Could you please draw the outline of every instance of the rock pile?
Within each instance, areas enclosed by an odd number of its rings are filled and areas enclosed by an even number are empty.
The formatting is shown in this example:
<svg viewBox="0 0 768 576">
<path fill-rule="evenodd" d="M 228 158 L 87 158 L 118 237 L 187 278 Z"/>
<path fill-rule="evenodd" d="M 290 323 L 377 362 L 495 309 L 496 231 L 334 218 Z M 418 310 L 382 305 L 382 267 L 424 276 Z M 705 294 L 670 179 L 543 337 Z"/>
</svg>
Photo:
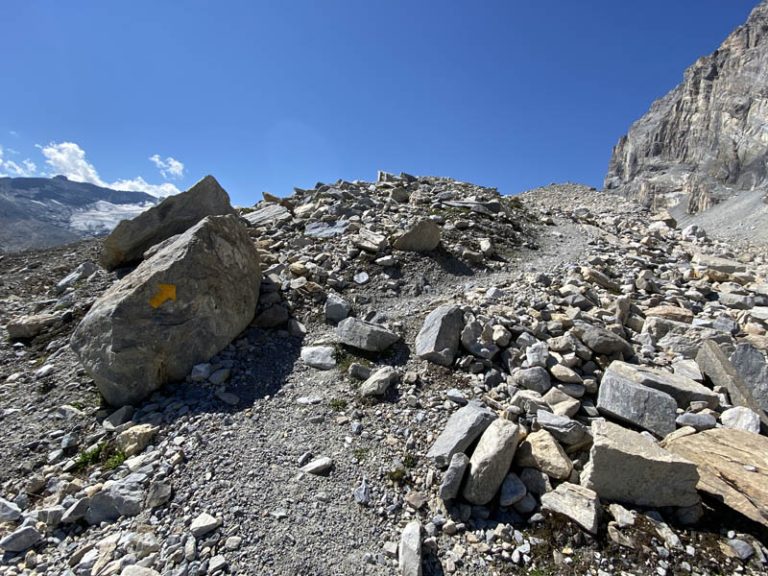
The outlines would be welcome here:
<svg viewBox="0 0 768 576">
<path fill-rule="evenodd" d="M 500 573 L 522 567 L 551 572 L 708 573 L 714 571 L 764 572 L 768 471 L 765 421 L 768 395 L 768 262 L 763 248 L 726 246 L 699 229 L 679 229 L 672 217 L 574 185 L 553 186 L 508 199 L 493 190 L 446 179 L 381 173 L 376 183 L 338 181 L 280 199 L 270 196 L 238 217 L 210 215 L 148 251 L 143 263 L 119 279 L 86 263 L 100 247 L 84 244 L 56 273 L 44 269 L 45 255 L 3 261 L 1 317 L 13 345 L 2 349 L 3 412 L 5 467 L 0 473 L 0 546 L 5 550 L 0 573 L 99 574 L 369 574 Z M 94 403 L 92 378 L 113 408 Z M 66 344 L 72 331 L 77 358 Z"/>
</svg>

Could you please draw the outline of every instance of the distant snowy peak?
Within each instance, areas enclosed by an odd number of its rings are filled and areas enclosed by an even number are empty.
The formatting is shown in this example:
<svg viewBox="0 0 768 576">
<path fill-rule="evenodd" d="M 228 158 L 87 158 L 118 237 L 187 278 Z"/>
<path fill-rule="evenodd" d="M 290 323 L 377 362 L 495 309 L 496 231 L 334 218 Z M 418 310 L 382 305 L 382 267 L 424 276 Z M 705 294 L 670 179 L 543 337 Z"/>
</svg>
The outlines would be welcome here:
<svg viewBox="0 0 768 576">
<path fill-rule="evenodd" d="M 63 176 L 51 178 L 0 178 L 0 252 L 7 252 L 58 245 L 108 233 L 122 220 L 131 218 L 157 203 L 162 199 L 144 192 L 115 190 L 91 184 L 72 181 Z"/>
</svg>

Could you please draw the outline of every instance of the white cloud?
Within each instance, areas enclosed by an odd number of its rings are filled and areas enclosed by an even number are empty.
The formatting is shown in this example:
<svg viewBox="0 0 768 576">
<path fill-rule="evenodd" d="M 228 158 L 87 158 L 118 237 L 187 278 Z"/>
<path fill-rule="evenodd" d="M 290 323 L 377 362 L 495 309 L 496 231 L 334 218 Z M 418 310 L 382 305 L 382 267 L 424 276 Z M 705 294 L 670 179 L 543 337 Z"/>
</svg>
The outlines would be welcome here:
<svg viewBox="0 0 768 576">
<path fill-rule="evenodd" d="M 164 179 L 177 179 L 183 176 L 185 167 L 183 163 L 168 155 L 164 161 L 159 154 L 155 154 L 148 159 L 158 168 Z"/>
<path fill-rule="evenodd" d="M 46 146 L 38 146 L 46 159 L 46 163 L 52 168 L 52 175 L 61 174 L 74 181 L 91 183 L 97 185 L 123 191 L 137 191 L 144 192 L 157 197 L 163 197 L 179 193 L 181 191 L 174 185 L 169 183 L 155 184 L 148 183 L 140 176 L 130 179 L 120 179 L 111 183 L 104 181 L 99 175 L 94 165 L 87 161 L 85 152 L 78 144 L 71 142 L 58 143 L 52 142 Z M 166 166 L 168 173 L 181 175 L 184 169 L 183 164 L 169 157 L 165 162 L 172 161 L 176 164 Z"/>
<path fill-rule="evenodd" d="M 54 173 L 66 176 L 69 179 L 74 181 L 91 183 L 100 186 L 107 186 L 106 182 L 101 179 L 95 167 L 86 160 L 85 156 L 85 152 L 78 144 L 71 142 L 66 142 L 58 143 L 52 142 L 46 146 L 38 146 L 46 159 L 46 163 L 53 168 Z"/>
<path fill-rule="evenodd" d="M 108 185 L 109 188 L 122 191 L 131 191 L 144 192 L 157 197 L 164 197 L 177 194 L 181 191 L 173 184 L 169 183 L 155 184 L 151 184 L 145 181 L 141 176 L 132 179 L 126 180 L 125 179 L 116 181 Z"/>
<path fill-rule="evenodd" d="M 36 171 L 36 165 L 29 159 L 22 160 L 20 164 L 14 161 L 4 159 L 4 150 L 2 146 L 0 146 L 0 177 L 10 176 L 11 177 L 27 177 L 35 175 Z M 14 151 L 8 149 L 9 152 L 14 153 Z"/>
</svg>

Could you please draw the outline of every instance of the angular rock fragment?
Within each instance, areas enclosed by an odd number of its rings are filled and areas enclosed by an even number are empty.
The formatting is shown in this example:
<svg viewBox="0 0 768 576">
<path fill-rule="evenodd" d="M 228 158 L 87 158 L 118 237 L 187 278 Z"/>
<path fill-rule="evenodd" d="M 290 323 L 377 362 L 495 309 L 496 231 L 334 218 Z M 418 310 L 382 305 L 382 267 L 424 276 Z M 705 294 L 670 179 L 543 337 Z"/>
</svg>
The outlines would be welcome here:
<svg viewBox="0 0 768 576">
<path fill-rule="evenodd" d="M 6 325 L 9 339 L 13 340 L 22 339 L 30 339 L 51 328 L 61 323 L 62 317 L 58 314 L 46 313 L 36 314 L 37 315 L 24 316 L 13 319 Z"/>
<path fill-rule="evenodd" d="M 400 542 L 398 548 L 398 563 L 400 576 L 422 576 L 421 524 L 416 520 L 408 523 L 402 532 Z"/>
<path fill-rule="evenodd" d="M 412 226 L 404 233 L 394 240 L 393 244 L 393 248 L 397 250 L 416 252 L 428 252 L 436 249 L 440 242 L 442 231 L 440 227 L 431 220 L 421 220 Z"/>
<path fill-rule="evenodd" d="M 438 467 L 444 468 L 448 465 L 454 454 L 465 451 L 485 430 L 496 417 L 495 413 L 479 403 L 470 402 L 465 406 L 459 409 L 449 418 L 445 428 L 436 440 L 428 452 L 427 457 L 433 459 Z"/>
<path fill-rule="evenodd" d="M 473 505 L 484 505 L 491 501 L 499 489 L 509 469 L 520 441 L 524 438 L 525 434 L 522 428 L 507 420 L 498 419 L 493 421 L 483 433 L 470 459 L 470 465 L 467 479 L 463 491 L 464 498 Z"/>
<path fill-rule="evenodd" d="M 464 325 L 463 313 L 458 306 L 448 305 L 441 305 L 429 314 L 416 338 L 415 345 L 415 354 L 425 360 L 444 366 L 450 366 L 453 362 L 459 345 L 460 335 Z"/>
<path fill-rule="evenodd" d="M 600 500 L 594 491 L 578 485 L 565 482 L 552 491 L 542 495 L 541 500 L 543 508 L 547 509 L 567 517 L 592 534 L 596 534 L 599 528 L 601 513 Z"/>
<path fill-rule="evenodd" d="M 259 293 L 260 271 L 258 254 L 245 229 L 235 216 L 214 216 L 206 218 L 170 242 L 131 273 L 116 283 L 98 299 L 73 334 L 71 346 L 109 404 L 119 406 L 136 403 L 168 381 L 185 379 L 194 365 L 207 360 L 231 342 L 252 321 Z"/>
<path fill-rule="evenodd" d="M 544 394 L 551 388 L 551 381 L 549 373 L 542 367 L 536 366 L 531 368 L 519 369 L 513 372 L 511 376 L 513 385 L 522 388 Z"/>
<path fill-rule="evenodd" d="M 721 414 L 720 418 L 722 425 L 726 428 L 741 430 L 758 434 L 760 433 L 760 418 L 758 414 L 748 408 L 741 406 L 737 406 L 726 410 Z"/>
<path fill-rule="evenodd" d="M 627 377 L 619 370 L 613 369 L 613 362 L 603 376 L 598 394 L 597 407 L 601 413 L 642 428 L 662 438 L 676 429 L 675 423 L 677 406 L 676 401 L 668 394 L 640 384 Z"/>
<path fill-rule="evenodd" d="M 734 510 L 754 521 L 768 527 L 768 438 L 749 432 L 724 428 L 718 428 L 674 439 L 664 444 L 668 450 L 692 462 L 697 466 L 700 477 L 698 489 L 713 496 Z"/>
<path fill-rule="evenodd" d="M 626 355 L 631 355 L 632 349 L 629 343 L 621 337 L 606 329 L 584 323 L 579 323 L 574 326 L 574 332 L 587 347 L 597 354 L 603 354 L 607 355 L 620 352 Z"/>
<path fill-rule="evenodd" d="M 555 438 L 545 430 L 530 433 L 518 446 L 515 456 L 515 466 L 534 468 L 540 470 L 552 478 L 559 480 L 565 480 L 569 477 L 573 469 L 573 464 Z"/>
<path fill-rule="evenodd" d="M 610 365 L 608 370 L 613 374 L 617 374 L 635 383 L 661 391 L 671 396 L 676 400 L 678 407 L 687 409 L 693 401 L 704 401 L 709 408 L 715 409 L 719 404 L 718 395 L 712 390 L 701 384 L 687 377 L 671 373 L 652 367 L 629 364 L 624 362 L 614 361 Z"/>
<path fill-rule="evenodd" d="M 209 175 L 202 179 L 186 192 L 168 197 L 158 205 L 149 209 L 133 219 L 121 221 L 103 242 L 100 263 L 108 270 L 140 260 L 147 249 L 175 235 L 183 233 L 207 216 L 220 215 L 236 215 L 236 211 L 232 208 L 228 195 L 213 177 Z"/>
<path fill-rule="evenodd" d="M 311 367 L 321 370 L 330 370 L 336 366 L 335 349 L 331 346 L 304 346 L 301 351 L 301 358 L 304 363 Z"/>
<path fill-rule="evenodd" d="M 469 457 L 460 452 L 453 455 L 451 459 L 448 467 L 444 473 L 442 482 L 439 491 L 439 495 L 442 500 L 447 501 L 456 498 L 459 494 L 464 475 L 469 464 Z"/>
<path fill-rule="evenodd" d="M 757 404 L 763 411 L 768 412 L 768 364 L 764 355 L 754 347 L 748 344 L 738 344 L 729 359 L 736 370 L 751 393 Z"/>
<path fill-rule="evenodd" d="M 12 532 L 0 540 L 0 549 L 13 553 L 22 552 L 32 547 L 43 539 L 42 535 L 34 526 L 23 526 Z"/>
<path fill-rule="evenodd" d="M 400 376 L 396 369 L 389 366 L 385 366 L 375 371 L 366 381 L 361 384 L 359 391 L 360 395 L 364 397 L 377 396 L 384 396 L 390 387 L 399 381 Z"/>
<path fill-rule="evenodd" d="M 696 488 L 699 477 L 695 464 L 662 448 L 641 434 L 606 421 L 594 421 L 592 425 L 593 445 L 590 451 L 590 458 L 581 475 L 581 485 L 595 491 L 601 499 L 642 506 L 657 507 L 673 506 L 684 507 L 696 505 L 700 500 Z"/>
<path fill-rule="evenodd" d="M 344 299 L 340 296 L 334 293 L 329 293 L 324 306 L 325 317 L 327 322 L 332 322 L 337 323 L 348 317 L 351 311 L 351 305 Z"/>
<path fill-rule="evenodd" d="M 336 332 L 340 342 L 347 345 L 363 350 L 371 352 L 382 352 L 400 340 L 400 336 L 380 325 L 364 321 L 353 317 L 345 319 L 338 324 Z"/>
<path fill-rule="evenodd" d="M 732 401 L 736 405 L 745 406 L 759 415 L 762 427 L 768 428 L 768 414 L 760 406 L 755 398 L 749 385 L 745 382 L 716 342 L 709 340 L 702 344 L 696 357 L 696 361 L 704 375 L 716 386 L 721 386 L 727 389 Z"/>
</svg>

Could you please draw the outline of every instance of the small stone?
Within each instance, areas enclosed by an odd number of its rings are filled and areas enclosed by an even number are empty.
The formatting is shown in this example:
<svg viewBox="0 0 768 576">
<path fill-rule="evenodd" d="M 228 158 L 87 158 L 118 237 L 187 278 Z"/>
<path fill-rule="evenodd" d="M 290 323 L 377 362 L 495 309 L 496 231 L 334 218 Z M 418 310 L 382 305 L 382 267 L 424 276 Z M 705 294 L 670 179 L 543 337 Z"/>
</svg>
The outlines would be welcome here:
<svg viewBox="0 0 768 576">
<path fill-rule="evenodd" d="M 469 457 L 465 454 L 460 452 L 453 455 L 449 465 L 444 474 L 443 479 L 439 491 L 440 498 L 445 501 L 454 499 L 458 496 L 465 473 L 469 463 Z"/>
<path fill-rule="evenodd" d="M 333 466 L 333 460 L 329 457 L 320 457 L 307 464 L 301 468 L 301 471 L 307 473 L 315 475 L 325 475 L 330 472 L 330 471 Z"/>
<path fill-rule="evenodd" d="M 301 358 L 308 366 L 322 370 L 330 370 L 336 366 L 335 349 L 331 346 L 304 346 L 301 351 Z"/>
<path fill-rule="evenodd" d="M 337 294 L 331 292 L 328 295 L 324 306 L 324 310 L 326 321 L 329 322 L 337 323 L 347 318 L 352 310 L 351 306 L 347 301 Z"/>
<path fill-rule="evenodd" d="M 214 517 L 207 513 L 203 512 L 192 521 L 190 528 L 191 533 L 195 538 L 199 538 L 213 531 L 221 525 L 221 520 Z"/>
<path fill-rule="evenodd" d="M 359 392 L 362 397 L 378 396 L 384 396 L 391 386 L 399 381 L 400 376 L 396 369 L 390 366 L 385 366 L 374 372 L 360 387 Z"/>
<path fill-rule="evenodd" d="M 760 434 L 760 419 L 759 415 L 749 408 L 741 406 L 737 406 L 728 409 L 723 412 L 720 417 L 721 422 L 724 427 L 733 429 L 737 429 Z"/>
<path fill-rule="evenodd" d="M 3 498 L 0 498 L 0 522 L 13 522 L 17 520 L 21 515 L 21 511 L 18 505 Z"/>
<path fill-rule="evenodd" d="M 565 515 L 590 533 L 596 534 L 598 530 L 601 510 L 599 498 L 593 490 L 574 484 L 565 482 L 552 491 L 542 495 L 541 500 L 543 507 L 557 513 Z"/>
<path fill-rule="evenodd" d="M 115 441 L 117 448 L 127 456 L 132 456 L 141 452 L 150 442 L 158 430 L 158 427 L 147 424 L 140 424 L 131 427 L 119 434 Z"/>
<path fill-rule="evenodd" d="M 527 493 L 527 488 L 517 474 L 513 473 L 509 473 L 505 478 L 501 488 L 499 503 L 500 506 L 511 506 L 523 499 Z"/>
</svg>

